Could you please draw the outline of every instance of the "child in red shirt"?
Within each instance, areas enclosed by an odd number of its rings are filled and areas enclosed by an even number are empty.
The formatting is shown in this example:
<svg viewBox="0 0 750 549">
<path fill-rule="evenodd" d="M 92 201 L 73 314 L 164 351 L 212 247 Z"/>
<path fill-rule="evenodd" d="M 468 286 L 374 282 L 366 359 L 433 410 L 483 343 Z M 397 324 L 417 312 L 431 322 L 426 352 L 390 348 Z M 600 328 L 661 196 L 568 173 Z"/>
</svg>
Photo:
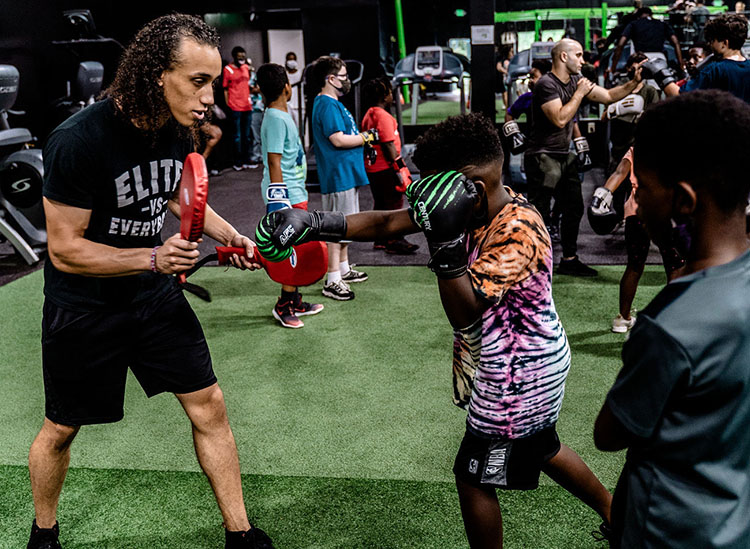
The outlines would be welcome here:
<svg viewBox="0 0 750 549">
<path fill-rule="evenodd" d="M 376 129 L 378 133 L 378 139 L 372 147 L 365 147 L 365 166 L 374 202 L 373 210 L 397 210 L 403 208 L 403 198 L 406 187 L 411 181 L 411 176 L 401 156 L 401 143 L 396 119 L 389 112 L 393 99 L 391 83 L 387 77 L 382 77 L 369 81 L 363 88 L 364 105 L 368 108 L 361 125 L 363 130 Z M 384 249 L 387 253 L 403 255 L 412 254 L 420 247 L 402 238 L 387 240 L 376 240 L 373 248 Z"/>
</svg>

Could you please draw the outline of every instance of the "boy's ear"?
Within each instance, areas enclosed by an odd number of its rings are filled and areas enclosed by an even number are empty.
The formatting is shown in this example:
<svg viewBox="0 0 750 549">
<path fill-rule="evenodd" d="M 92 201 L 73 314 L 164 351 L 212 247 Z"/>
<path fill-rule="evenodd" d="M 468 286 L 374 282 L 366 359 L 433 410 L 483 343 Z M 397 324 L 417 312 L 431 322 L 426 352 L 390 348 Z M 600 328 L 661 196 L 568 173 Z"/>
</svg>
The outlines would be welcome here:
<svg viewBox="0 0 750 549">
<path fill-rule="evenodd" d="M 678 182 L 674 192 L 673 205 L 675 217 L 683 218 L 692 215 L 695 211 L 697 207 L 698 195 L 693 186 L 689 182 L 681 181 Z"/>
<path fill-rule="evenodd" d="M 474 184 L 477 194 L 477 198 L 475 202 L 475 205 L 481 204 L 484 199 L 485 199 L 487 195 L 487 191 L 486 184 L 482 179 L 476 179 L 470 178 Z"/>
</svg>

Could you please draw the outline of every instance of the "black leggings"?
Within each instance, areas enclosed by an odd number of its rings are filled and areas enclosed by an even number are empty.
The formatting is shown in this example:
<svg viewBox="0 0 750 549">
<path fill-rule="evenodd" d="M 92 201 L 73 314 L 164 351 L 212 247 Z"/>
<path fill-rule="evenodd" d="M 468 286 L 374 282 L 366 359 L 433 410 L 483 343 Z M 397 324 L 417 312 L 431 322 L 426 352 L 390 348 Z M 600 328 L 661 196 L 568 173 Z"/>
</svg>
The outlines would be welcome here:
<svg viewBox="0 0 750 549">
<path fill-rule="evenodd" d="M 563 257 L 574 257 L 577 253 L 577 244 L 580 222 L 584 212 L 584 208 L 580 177 L 577 167 L 575 153 L 556 155 L 543 153 L 525 154 L 524 165 L 527 179 L 529 200 L 539 212 L 547 225 L 551 223 L 550 208 L 551 198 L 555 199 L 555 209 L 561 216 L 561 239 Z"/>
</svg>

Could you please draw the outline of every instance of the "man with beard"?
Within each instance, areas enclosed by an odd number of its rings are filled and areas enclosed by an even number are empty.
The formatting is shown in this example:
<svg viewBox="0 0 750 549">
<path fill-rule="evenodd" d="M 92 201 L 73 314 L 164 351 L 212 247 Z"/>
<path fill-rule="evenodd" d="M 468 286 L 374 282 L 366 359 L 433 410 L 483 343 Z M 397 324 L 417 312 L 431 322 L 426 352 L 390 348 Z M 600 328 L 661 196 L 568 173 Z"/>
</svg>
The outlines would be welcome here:
<svg viewBox="0 0 750 549">
<path fill-rule="evenodd" d="M 70 446 L 82 425 L 116 422 L 122 420 L 126 378 L 129 367 L 149 398 L 163 392 L 173 392 L 190 419 L 197 458 L 214 491 L 226 530 L 226 548 L 272 548 L 271 539 L 261 530 L 250 525 L 244 505 L 237 450 L 202 328 L 173 276 L 195 265 L 199 245 L 174 234 L 162 243 L 160 235 L 167 209 L 179 217 L 180 209 L 177 191 L 184 159 L 193 149 L 193 136 L 214 103 L 213 83 L 222 71 L 216 31 L 195 17 L 176 14 L 160 17 L 144 27 L 123 54 L 113 83 L 102 100 L 73 116 L 52 132 L 44 149 L 45 179 L 43 190 L 48 237 L 49 260 L 45 263 L 45 299 L 42 323 L 42 352 L 46 407 L 44 423 L 29 452 L 29 469 L 35 513 L 28 549 L 60 549 L 57 507 L 70 459 Z M 206 205 L 204 233 L 224 245 L 245 248 L 247 258 L 253 256 L 254 244 Z M 231 260 L 236 267 L 256 269 L 260 266 L 236 255 Z"/>
</svg>

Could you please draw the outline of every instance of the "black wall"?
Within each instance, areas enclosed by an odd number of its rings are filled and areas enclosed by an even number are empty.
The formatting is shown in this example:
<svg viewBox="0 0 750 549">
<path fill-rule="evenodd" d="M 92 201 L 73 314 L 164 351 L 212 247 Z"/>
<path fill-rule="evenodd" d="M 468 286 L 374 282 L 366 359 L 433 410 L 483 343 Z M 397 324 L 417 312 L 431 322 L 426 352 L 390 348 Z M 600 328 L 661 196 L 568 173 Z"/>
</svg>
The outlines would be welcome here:
<svg viewBox="0 0 750 549">
<path fill-rule="evenodd" d="M 53 41 L 74 38 L 61 13 L 67 9 L 89 9 L 93 16 L 97 33 L 126 45 L 143 25 L 157 16 L 174 11 L 199 15 L 206 13 L 237 13 L 245 17 L 248 31 L 302 27 L 305 37 L 305 57 L 309 60 L 333 52 L 341 52 L 341 57 L 362 60 L 366 67 L 365 79 L 382 73 L 382 65 L 388 49 L 385 34 L 380 32 L 381 10 L 379 0 L 311 0 L 307 1 L 265 0 L 216 0 L 212 2 L 189 0 L 130 4 L 112 0 L 0 0 L 0 63 L 14 64 L 21 73 L 19 95 L 14 109 L 28 111 L 24 117 L 12 117 L 11 124 L 17 127 L 27 127 L 42 140 L 50 130 L 49 106 L 66 93 L 65 81 L 72 78 L 80 60 L 101 61 L 105 67 L 105 85 L 111 81 L 121 50 L 114 42 L 94 45 L 54 46 Z M 254 60 L 257 67 L 266 59 Z"/>
</svg>

